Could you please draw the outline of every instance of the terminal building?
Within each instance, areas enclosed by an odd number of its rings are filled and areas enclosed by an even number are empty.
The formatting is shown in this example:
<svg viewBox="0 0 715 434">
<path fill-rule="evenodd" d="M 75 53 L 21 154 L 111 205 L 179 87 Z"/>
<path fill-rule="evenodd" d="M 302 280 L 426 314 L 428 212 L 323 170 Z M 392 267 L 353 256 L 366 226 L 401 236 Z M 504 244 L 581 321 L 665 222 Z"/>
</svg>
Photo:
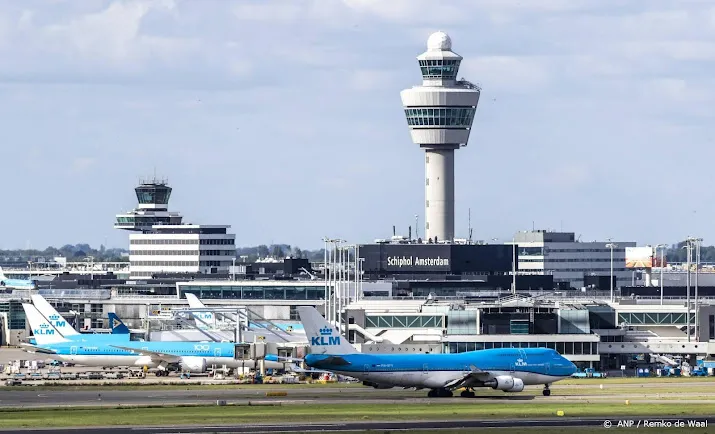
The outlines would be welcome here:
<svg viewBox="0 0 715 434">
<path fill-rule="evenodd" d="M 576 234 L 572 232 L 551 232 L 543 230 L 517 232 L 513 241 L 517 246 L 517 252 L 519 267 L 522 273 L 535 274 L 552 274 L 555 284 L 565 284 L 567 288 L 579 289 L 594 285 L 594 276 L 600 276 L 608 278 L 612 274 L 615 287 L 631 281 L 631 272 L 626 267 L 626 248 L 636 246 L 636 242 L 582 241 L 576 238 Z"/>
</svg>

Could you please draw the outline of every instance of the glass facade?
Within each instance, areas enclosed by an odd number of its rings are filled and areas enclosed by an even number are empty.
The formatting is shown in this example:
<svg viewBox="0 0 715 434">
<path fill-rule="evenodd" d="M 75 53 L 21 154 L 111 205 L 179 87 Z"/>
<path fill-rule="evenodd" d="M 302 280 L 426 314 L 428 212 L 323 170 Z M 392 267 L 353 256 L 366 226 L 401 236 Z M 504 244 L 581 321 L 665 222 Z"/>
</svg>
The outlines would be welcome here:
<svg viewBox="0 0 715 434">
<path fill-rule="evenodd" d="M 421 316 L 411 315 L 381 315 L 377 316 L 366 316 L 366 327 L 371 328 L 444 328 L 444 317 L 436 315 L 432 316 L 420 315 Z"/>
<path fill-rule="evenodd" d="M 466 310 L 462 311 L 458 310 L 450 310 L 448 314 L 447 334 L 477 334 L 477 310 Z"/>
<path fill-rule="evenodd" d="M 233 285 L 195 285 L 179 284 L 180 298 L 185 298 L 185 293 L 191 293 L 196 295 L 200 299 L 228 299 L 275 300 L 322 300 L 325 296 L 325 290 L 323 286 L 307 286 L 300 285 L 292 286 L 284 285 L 269 286 Z"/>
<path fill-rule="evenodd" d="M 500 348 L 548 348 L 556 350 L 559 354 L 566 355 L 594 355 L 598 354 L 598 342 L 554 342 L 546 341 L 544 342 L 451 342 L 448 349 L 450 353 L 455 353 L 487 349 Z"/>
<path fill-rule="evenodd" d="M 590 333 L 590 318 L 589 311 L 585 309 L 560 309 L 559 313 L 560 329 L 560 333 L 565 334 L 579 334 Z"/>
<path fill-rule="evenodd" d="M 24 330 L 26 327 L 25 318 L 25 314 L 21 301 L 0 302 L 0 312 L 7 313 L 8 321 L 8 325 L 9 329 L 14 330 Z"/>
<path fill-rule="evenodd" d="M 419 63 L 423 79 L 455 79 L 459 68 L 460 63 L 460 59 L 440 59 L 436 60 L 419 60 Z"/>
<path fill-rule="evenodd" d="M 154 185 L 142 185 L 142 186 L 135 188 L 137 199 L 140 204 L 168 204 L 172 189 L 168 186 Z"/>
<path fill-rule="evenodd" d="M 409 108 L 405 109 L 407 120 L 409 126 L 438 126 L 467 128 L 471 126 L 475 110 L 473 107 L 459 107 L 443 108 Z"/>
</svg>

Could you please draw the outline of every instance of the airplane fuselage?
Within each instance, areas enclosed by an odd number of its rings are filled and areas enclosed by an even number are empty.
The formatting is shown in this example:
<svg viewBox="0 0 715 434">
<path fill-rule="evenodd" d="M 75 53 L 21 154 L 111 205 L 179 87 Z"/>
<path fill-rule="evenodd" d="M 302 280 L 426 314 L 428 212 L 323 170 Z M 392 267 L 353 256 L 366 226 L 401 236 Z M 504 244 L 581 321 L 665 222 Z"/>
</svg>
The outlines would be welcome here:
<svg viewBox="0 0 715 434">
<path fill-rule="evenodd" d="M 495 349 L 453 354 L 365 354 L 361 353 L 336 356 L 337 360 L 333 360 L 331 355 L 310 354 L 305 358 L 308 366 L 326 370 L 376 384 L 436 389 L 444 387 L 455 381 L 463 378 L 472 372 L 481 371 L 485 373 L 476 384 L 486 382 L 499 376 L 506 376 L 521 380 L 524 385 L 546 385 L 568 377 L 575 371 L 575 366 L 557 353 L 549 350 L 535 351 L 541 349 Z"/>
<path fill-rule="evenodd" d="M 141 349 L 164 354 L 168 357 L 180 357 L 184 366 L 193 367 L 189 370 L 202 372 L 211 365 L 221 366 L 225 365 L 230 368 L 247 368 L 254 369 L 257 361 L 250 359 L 234 359 L 235 344 L 218 343 L 174 342 L 169 343 L 155 342 L 121 342 L 104 340 L 93 342 L 67 342 L 41 346 L 55 352 L 47 357 L 66 362 L 87 366 L 117 367 L 136 366 L 146 366 L 152 368 L 169 366 L 169 363 L 159 362 L 156 357 L 139 353 Z M 279 369 L 284 368 L 284 364 L 273 360 L 265 360 L 265 366 L 269 369 Z M 126 348 L 136 348 L 136 352 L 130 350 Z M 117 348 L 118 345 L 125 348 Z"/>
</svg>

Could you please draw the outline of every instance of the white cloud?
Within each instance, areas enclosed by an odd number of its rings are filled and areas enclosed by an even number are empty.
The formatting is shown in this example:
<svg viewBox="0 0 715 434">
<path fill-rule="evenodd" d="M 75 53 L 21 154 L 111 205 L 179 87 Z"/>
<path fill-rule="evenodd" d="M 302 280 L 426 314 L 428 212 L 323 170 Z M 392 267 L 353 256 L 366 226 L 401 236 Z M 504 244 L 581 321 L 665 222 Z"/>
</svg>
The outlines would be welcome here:
<svg viewBox="0 0 715 434">
<path fill-rule="evenodd" d="M 391 71 L 372 69 L 358 69 L 351 73 L 350 81 L 353 88 L 360 91 L 366 91 L 380 89 L 395 89 L 395 80 L 396 74 Z"/>
<path fill-rule="evenodd" d="M 81 173 L 87 170 L 92 167 L 97 163 L 97 159 L 92 157 L 78 157 L 73 160 L 71 166 L 71 173 Z"/>
<path fill-rule="evenodd" d="M 549 59 L 540 57 L 496 56 L 466 56 L 461 65 L 459 75 L 473 82 L 478 83 L 487 91 L 492 89 L 497 90 L 526 92 L 538 90 L 548 84 L 551 78 L 551 73 L 548 66 Z"/>
</svg>

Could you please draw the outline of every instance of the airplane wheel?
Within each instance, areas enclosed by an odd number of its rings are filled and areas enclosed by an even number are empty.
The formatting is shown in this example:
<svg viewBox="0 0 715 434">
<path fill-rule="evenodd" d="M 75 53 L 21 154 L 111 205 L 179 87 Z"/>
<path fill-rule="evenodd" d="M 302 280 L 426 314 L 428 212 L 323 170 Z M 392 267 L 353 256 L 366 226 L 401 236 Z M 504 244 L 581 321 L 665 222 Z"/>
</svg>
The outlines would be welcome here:
<svg viewBox="0 0 715 434">
<path fill-rule="evenodd" d="M 440 389 L 438 393 L 440 397 L 452 397 L 453 395 L 454 394 L 450 391 L 445 389 Z"/>
<path fill-rule="evenodd" d="M 430 390 L 428 393 L 428 397 L 431 398 L 437 397 L 438 396 L 436 390 Z"/>
<path fill-rule="evenodd" d="M 463 398 L 471 398 L 475 397 L 475 393 L 472 391 L 468 391 L 464 390 L 466 391 L 462 391 L 460 395 Z"/>
<path fill-rule="evenodd" d="M 544 396 L 550 396 L 551 392 L 550 393 L 550 389 L 544 389 L 542 393 L 543 393 Z"/>
</svg>

